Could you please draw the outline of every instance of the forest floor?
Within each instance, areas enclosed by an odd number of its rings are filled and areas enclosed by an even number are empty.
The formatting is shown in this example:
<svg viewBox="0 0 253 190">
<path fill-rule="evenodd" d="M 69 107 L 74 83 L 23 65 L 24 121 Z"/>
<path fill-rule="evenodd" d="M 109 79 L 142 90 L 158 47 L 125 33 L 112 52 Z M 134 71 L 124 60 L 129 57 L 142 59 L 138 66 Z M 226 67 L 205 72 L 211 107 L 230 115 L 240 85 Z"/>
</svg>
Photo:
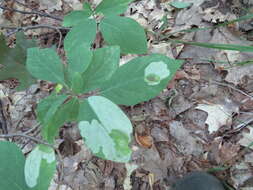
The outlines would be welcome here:
<svg viewBox="0 0 253 190">
<path fill-rule="evenodd" d="M 61 190 L 95 189 L 118 190 L 167 190 L 176 179 L 191 171 L 207 171 L 216 176 L 230 189 L 253 190 L 253 150 L 249 146 L 253 141 L 253 89 L 253 53 L 213 49 L 181 44 L 171 43 L 170 39 L 176 39 L 199 42 L 247 45 L 252 45 L 253 35 L 253 20 L 246 20 L 221 27 L 212 27 L 220 23 L 238 18 L 244 15 L 253 13 L 253 2 L 236 0 L 180 0 L 185 3 L 191 2 L 192 4 L 186 8 L 179 9 L 170 5 L 171 0 L 137 0 L 130 4 L 125 16 L 133 18 L 147 30 L 149 53 L 162 53 L 172 58 L 184 60 L 184 63 L 175 76 L 161 94 L 149 101 L 130 107 L 122 107 L 130 119 L 134 127 L 131 147 L 133 151 L 131 162 L 126 164 L 117 163 L 100 159 L 92 155 L 82 141 L 75 123 L 68 123 L 62 127 L 57 142 L 62 158 L 63 168 L 59 169 L 49 189 L 55 190 L 57 186 Z M 12 89 L 15 81 L 5 81 L 0 84 L 0 96 L 3 101 L 2 109 L 7 119 L 9 133 L 24 132 L 37 124 L 35 110 L 36 104 L 52 90 L 52 84 L 42 81 L 38 84 L 33 85 L 26 91 L 17 92 Z M 79 9 L 83 6 L 79 0 L 19 0 L 21 4 L 16 1 L 7 1 L 6 6 L 25 11 L 33 9 L 63 18 L 65 14 L 74 9 Z M 6 10 L 1 12 L 0 24 L 9 24 L 15 26 L 23 26 L 47 24 L 57 27 L 61 26 L 61 21 L 54 19 L 33 14 L 22 14 L 15 11 Z M 62 50 L 62 40 L 57 30 L 41 28 L 34 30 L 28 30 L 24 33 L 29 37 L 36 37 L 42 47 L 48 47 L 60 44 Z M 16 137 L 12 140 L 19 144 L 25 154 L 30 152 L 34 146 L 34 142 L 24 138 Z M 208 29 L 189 32 L 170 33 L 186 29 L 209 27 Z M 126 55 L 121 58 L 121 64 L 137 55 Z M 40 136 L 39 126 L 30 134 L 36 137 Z M 93 5 L 97 4 L 100 0 L 90 0 Z M 61 35 L 65 36 L 67 31 L 63 30 Z M 10 43 L 15 37 L 10 36 Z M 95 43 L 99 43 L 102 39 L 98 39 Z"/>
</svg>

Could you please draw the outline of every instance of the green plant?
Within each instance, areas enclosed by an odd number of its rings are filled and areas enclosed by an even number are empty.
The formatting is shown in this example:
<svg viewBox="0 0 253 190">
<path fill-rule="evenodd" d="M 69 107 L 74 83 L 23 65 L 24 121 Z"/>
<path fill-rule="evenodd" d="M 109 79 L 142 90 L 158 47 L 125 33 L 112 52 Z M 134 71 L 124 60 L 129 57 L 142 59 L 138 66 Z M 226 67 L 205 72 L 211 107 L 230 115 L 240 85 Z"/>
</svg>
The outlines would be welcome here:
<svg viewBox="0 0 253 190">
<path fill-rule="evenodd" d="M 4 56 L 0 56 L 0 80 L 4 80 L 12 78 L 14 78 L 18 79 L 20 84 L 19 85 L 16 89 L 17 90 L 24 90 L 32 84 L 36 82 L 36 81 L 30 74 L 25 67 L 26 55 L 27 48 L 35 47 L 36 45 L 35 41 L 31 40 L 26 40 L 24 34 L 20 32 L 16 34 L 16 44 L 15 48 L 9 48 L 6 44 L 5 39 L 3 35 L 0 35 L 0 49 L 1 55 L 5 55 Z"/>
<path fill-rule="evenodd" d="M 124 113 L 116 104 L 125 105 L 133 105 L 153 98 L 162 91 L 180 66 L 183 61 L 171 59 L 163 55 L 155 54 L 135 58 L 119 67 L 120 53 L 146 53 L 146 39 L 144 31 L 136 22 L 130 19 L 116 16 L 126 9 L 129 0 L 104 0 L 94 10 L 85 2 L 83 11 L 74 11 L 65 17 L 64 26 L 74 26 L 63 41 L 67 59 L 67 67 L 62 63 L 54 47 L 43 49 L 37 47 L 27 48 L 25 68 L 35 78 L 52 82 L 57 84 L 55 90 L 38 104 L 36 111 L 38 119 L 42 126 L 41 132 L 43 140 L 47 143 L 37 145 L 35 149 L 25 158 L 20 150 L 14 143 L 0 141 L 0 158 L 1 162 L 0 171 L 0 176 L 5 179 L 0 181 L 0 186 L 10 190 L 18 189 L 23 190 L 42 190 L 47 189 L 56 169 L 56 160 L 54 150 L 54 140 L 58 133 L 59 128 L 66 122 L 78 122 L 78 126 L 85 143 L 95 155 L 101 158 L 119 162 L 128 162 L 131 155 L 129 144 L 131 140 L 132 126 L 130 121 Z M 98 23 L 102 33 L 109 46 L 93 50 L 90 48 L 96 33 L 96 23 L 94 18 L 102 13 L 106 16 Z M 8 164 L 10 155 L 12 159 L 12 165 Z M 128 29 L 123 27 L 128 24 Z M 113 30 L 113 37 L 110 30 Z M 136 45 L 137 41 L 140 45 Z"/>
<path fill-rule="evenodd" d="M 131 137 L 132 127 L 130 122 L 121 110 L 113 103 L 124 105 L 133 105 L 150 99 L 157 95 L 167 84 L 174 74 L 180 65 L 181 61 L 170 59 L 165 56 L 157 54 L 135 58 L 122 66 L 118 66 L 120 55 L 120 50 L 118 46 L 109 46 L 92 51 L 92 60 L 86 70 L 82 73 L 70 71 L 71 63 L 75 63 L 69 58 L 69 65 L 65 68 L 53 48 L 47 49 L 32 48 L 28 49 L 28 56 L 26 65 L 29 72 L 36 78 L 49 81 L 60 84 L 64 87 L 60 93 L 56 91 L 40 102 L 37 108 L 38 118 L 43 126 L 42 133 L 43 138 L 50 143 L 53 143 L 59 127 L 66 122 L 79 121 L 79 128 L 86 143 L 96 155 L 103 158 L 121 162 L 125 162 L 129 160 L 131 151 L 128 147 Z M 71 77 L 65 77 L 65 71 L 67 71 Z M 85 61 L 78 66 L 85 66 Z M 102 137 L 100 138 L 91 137 L 94 135 Z M 95 90 L 93 94 L 88 91 Z M 85 99 L 81 97 L 89 96 Z"/>
<path fill-rule="evenodd" d="M 90 43 L 94 41 L 97 30 L 101 32 L 105 41 L 109 45 L 116 45 L 120 46 L 121 53 L 132 53 L 143 54 L 147 52 L 146 38 L 144 30 L 136 21 L 130 18 L 125 17 L 117 16 L 125 12 L 129 3 L 134 0 L 104 0 L 93 10 L 88 3 L 84 3 L 83 10 L 79 11 L 73 11 L 69 14 L 64 17 L 63 26 L 69 27 L 73 27 L 66 37 L 64 44 L 67 48 L 66 47 L 67 54 L 74 46 L 83 44 L 90 45 Z M 84 36 L 83 34 L 87 34 Z"/>
</svg>

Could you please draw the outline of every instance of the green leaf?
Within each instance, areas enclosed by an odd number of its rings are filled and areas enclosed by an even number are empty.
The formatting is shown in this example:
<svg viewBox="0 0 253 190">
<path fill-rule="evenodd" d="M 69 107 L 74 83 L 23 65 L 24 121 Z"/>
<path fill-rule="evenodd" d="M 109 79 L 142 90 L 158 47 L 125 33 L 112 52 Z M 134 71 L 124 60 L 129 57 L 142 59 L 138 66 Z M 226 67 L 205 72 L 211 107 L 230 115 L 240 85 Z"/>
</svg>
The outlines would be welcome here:
<svg viewBox="0 0 253 190">
<path fill-rule="evenodd" d="M 92 59 L 92 53 L 90 49 L 90 45 L 86 44 L 87 43 L 82 43 L 70 49 L 67 50 L 69 51 L 66 51 L 68 63 L 68 68 L 69 72 L 76 72 L 83 73 L 88 67 Z"/>
<path fill-rule="evenodd" d="M 107 17 L 102 20 L 100 25 L 100 29 L 105 40 L 109 45 L 119 45 L 122 53 L 130 53 L 143 54 L 147 52 L 147 42 L 145 33 L 143 28 L 134 20 L 129 18 L 117 16 L 109 16 L 111 17 Z"/>
<path fill-rule="evenodd" d="M 77 10 L 79 11 L 73 11 L 68 14 L 64 16 L 63 25 L 63 26 L 68 27 L 75 26 L 82 22 L 86 20 L 90 17 L 91 13 L 87 11 L 81 10 Z"/>
<path fill-rule="evenodd" d="M 181 9 L 186 8 L 191 6 L 193 4 L 191 2 L 187 2 L 173 1 L 175 2 L 171 2 L 170 5 L 176 8 Z"/>
<path fill-rule="evenodd" d="M 4 141 L 0 141 L 0 176 L 1 180 L 0 181 L 0 185 L 1 189 L 6 190 L 27 190 L 28 186 L 26 185 L 24 171 L 25 158 L 21 151 L 17 146 L 16 144 L 10 142 Z"/>
<path fill-rule="evenodd" d="M 73 97 L 65 103 L 60 106 L 54 115 L 46 125 L 43 125 L 42 131 L 42 135 L 44 139 L 50 143 L 53 143 L 55 137 L 58 133 L 58 129 L 66 122 L 76 121 L 78 116 L 79 108 L 79 102 L 77 98 Z"/>
<path fill-rule="evenodd" d="M 101 13 L 106 16 L 113 15 L 117 15 L 121 14 L 125 12 L 127 8 L 129 3 L 134 0 L 104 0 L 96 7 L 95 12 L 97 13 Z"/>
<path fill-rule="evenodd" d="M 79 128 L 82 136 L 86 144 L 92 151 L 96 156 L 106 159 L 118 162 L 128 162 L 130 158 L 131 154 L 131 150 L 128 146 L 131 140 L 132 126 L 130 121 L 124 113 L 119 107 L 109 100 L 103 97 L 99 96 L 91 96 L 81 104 L 79 114 L 78 120 L 82 122 L 79 123 Z"/>
<path fill-rule="evenodd" d="M 36 190 L 44 190 L 48 189 L 49 186 L 54 174 L 56 170 L 56 165 L 55 154 L 53 149 L 44 145 L 38 145 L 28 156 L 26 160 L 24 169 L 25 173 L 25 179 L 27 184 L 31 189 Z"/>
<path fill-rule="evenodd" d="M 85 88 L 87 92 L 88 91 L 93 90 L 101 86 L 105 81 L 109 80 L 118 67 L 120 58 L 120 50 L 118 46 L 110 46 L 108 47 L 100 48 L 93 51 L 93 56 L 92 61 L 89 67 L 85 73 L 83 75 Z"/>
<path fill-rule="evenodd" d="M 51 81 L 52 82 L 64 84 L 64 78 L 63 65 L 54 48 L 48 48 L 44 49 L 36 48 L 32 48 L 28 49 L 28 50 L 26 67 L 31 74 L 32 75 L 37 78 L 43 80 Z"/>
<path fill-rule="evenodd" d="M 90 4 L 86 2 L 84 2 L 83 4 L 83 8 L 85 12 L 86 11 L 90 14 L 88 15 L 92 15 L 93 11 L 93 10 Z"/>
<path fill-rule="evenodd" d="M 83 44 L 86 44 L 86 46 L 90 46 L 93 42 L 95 38 L 96 34 L 96 24 L 95 20 L 91 19 L 87 19 L 87 20 L 81 22 L 77 25 L 72 28 L 68 33 L 64 40 L 64 48 L 66 52 L 69 52 L 76 47 L 84 47 L 79 45 Z"/>
<path fill-rule="evenodd" d="M 5 39 L 3 35 L 0 35 L 0 54 L 5 56 L 0 56 L 0 67 L 2 64 L 3 68 L 0 69 L 0 80 L 4 80 L 12 78 L 15 78 L 19 80 L 20 84 L 16 89 L 17 90 L 23 90 L 30 86 L 30 85 L 35 83 L 36 81 L 32 76 L 26 69 L 25 64 L 26 60 L 27 48 L 34 47 L 36 46 L 36 44 L 33 40 L 29 40 L 25 39 L 23 32 L 20 32 L 16 34 L 16 44 L 15 48 L 9 48 L 6 44 Z"/>
<path fill-rule="evenodd" d="M 47 123 L 54 117 L 54 115 L 59 108 L 62 103 L 66 100 L 68 96 L 66 95 L 58 95 L 54 93 L 51 94 L 51 95 L 47 97 L 40 101 L 38 105 L 36 110 L 37 114 L 37 117 L 40 122 L 45 125 Z"/>
<path fill-rule="evenodd" d="M 26 59 L 26 55 L 27 49 L 32 47 L 36 47 L 37 45 L 36 41 L 33 39 L 26 39 L 26 37 L 23 32 L 18 32 L 16 35 L 16 44 L 14 49 L 12 50 L 18 53 L 17 54 L 19 53 L 17 52 L 24 52 L 18 56 L 21 56 L 18 58 L 21 58 L 25 60 Z M 25 64 L 25 62 L 21 63 L 24 64 Z M 17 57 L 16 59 L 18 59 Z"/>
<path fill-rule="evenodd" d="M 74 93 L 78 94 L 83 92 L 84 86 L 83 88 L 84 84 L 83 78 L 81 74 L 77 72 L 74 72 L 70 73 L 71 77 L 70 75 L 71 81 L 71 88 Z"/>
<path fill-rule="evenodd" d="M 181 60 L 177 60 L 171 59 L 163 55 L 155 54 L 148 56 L 142 57 L 138 57 L 125 64 L 119 68 L 109 81 L 105 83 L 105 84 L 101 90 L 101 95 L 102 95 L 111 100 L 117 104 L 130 105 L 134 105 L 141 102 L 146 101 L 154 97 L 160 93 L 166 86 L 168 82 L 174 75 L 177 70 L 180 66 L 182 62 Z"/>
</svg>

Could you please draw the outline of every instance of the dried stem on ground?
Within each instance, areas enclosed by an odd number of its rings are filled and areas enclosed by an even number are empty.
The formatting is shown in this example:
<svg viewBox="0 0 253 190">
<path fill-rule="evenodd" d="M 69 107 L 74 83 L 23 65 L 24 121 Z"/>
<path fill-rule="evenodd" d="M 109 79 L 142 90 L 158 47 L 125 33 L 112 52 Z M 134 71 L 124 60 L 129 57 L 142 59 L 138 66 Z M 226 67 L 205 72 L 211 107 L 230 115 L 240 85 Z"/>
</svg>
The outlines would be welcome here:
<svg viewBox="0 0 253 190">
<path fill-rule="evenodd" d="M 63 21 L 63 19 L 59 17 L 53 15 L 38 11 L 34 10 L 30 11 L 31 12 L 27 11 L 24 11 L 12 8 L 11 8 L 4 6 L 0 5 L 0 8 L 4 10 L 17 12 L 22 14 L 26 14 L 33 15 L 31 14 L 39 15 L 39 16 L 51 18 L 59 21 Z"/>
</svg>

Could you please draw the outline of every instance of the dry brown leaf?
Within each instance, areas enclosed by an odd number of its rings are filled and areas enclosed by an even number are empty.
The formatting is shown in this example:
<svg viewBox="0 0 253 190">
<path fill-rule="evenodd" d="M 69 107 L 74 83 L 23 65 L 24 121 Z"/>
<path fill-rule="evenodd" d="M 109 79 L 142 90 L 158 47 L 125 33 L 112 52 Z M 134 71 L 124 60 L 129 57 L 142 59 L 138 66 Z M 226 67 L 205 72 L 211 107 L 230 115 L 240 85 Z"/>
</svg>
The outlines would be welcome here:
<svg viewBox="0 0 253 190">
<path fill-rule="evenodd" d="M 173 78 L 170 80 L 168 85 L 167 88 L 172 89 L 173 89 L 176 83 L 176 80 L 181 80 L 179 79 L 187 78 L 188 77 L 187 73 L 184 73 L 186 72 L 182 70 L 178 70 L 175 74 Z"/>
<path fill-rule="evenodd" d="M 249 64 L 247 65 L 234 67 L 227 69 L 228 71 L 228 73 L 225 79 L 226 81 L 235 84 L 233 85 L 238 85 L 241 81 L 243 77 L 247 75 L 251 77 L 253 77 L 253 64 Z"/>
<path fill-rule="evenodd" d="M 153 140 L 151 136 L 147 135 L 138 135 L 136 132 L 135 134 L 135 138 L 137 143 L 141 146 L 145 148 L 151 148 L 153 144 Z"/>
<path fill-rule="evenodd" d="M 175 58 L 174 57 L 171 50 L 171 44 L 166 42 L 167 43 L 160 42 L 162 43 L 156 44 L 149 44 L 149 49 L 150 53 L 156 53 L 163 54 L 171 58 Z"/>
<path fill-rule="evenodd" d="M 154 177 L 154 182 L 161 180 L 168 177 L 168 170 L 175 171 L 179 170 L 181 169 L 184 162 L 183 158 L 175 155 L 172 151 L 168 150 L 166 150 L 166 154 L 164 155 L 164 159 L 161 159 L 161 158 L 158 152 L 155 148 L 147 149 L 141 148 L 139 148 L 133 152 L 132 160 L 140 167 L 138 168 L 142 168 L 146 171 L 150 172 Z M 148 179 L 146 179 L 147 181 L 148 183 Z"/>
<path fill-rule="evenodd" d="M 223 163 L 229 160 L 230 160 L 238 155 L 238 151 L 240 150 L 240 146 L 237 144 L 232 144 L 231 142 L 227 142 L 222 145 L 221 146 L 219 152 L 221 160 Z"/>
<path fill-rule="evenodd" d="M 175 138 L 177 142 L 175 145 L 176 145 L 178 150 L 186 155 L 193 155 L 198 156 L 202 154 L 203 152 L 203 148 L 201 144 L 199 142 L 198 144 L 197 138 L 194 138 L 187 129 L 185 129 L 182 123 L 177 121 L 173 121 L 169 124 L 170 128 L 170 134 Z"/>
</svg>

